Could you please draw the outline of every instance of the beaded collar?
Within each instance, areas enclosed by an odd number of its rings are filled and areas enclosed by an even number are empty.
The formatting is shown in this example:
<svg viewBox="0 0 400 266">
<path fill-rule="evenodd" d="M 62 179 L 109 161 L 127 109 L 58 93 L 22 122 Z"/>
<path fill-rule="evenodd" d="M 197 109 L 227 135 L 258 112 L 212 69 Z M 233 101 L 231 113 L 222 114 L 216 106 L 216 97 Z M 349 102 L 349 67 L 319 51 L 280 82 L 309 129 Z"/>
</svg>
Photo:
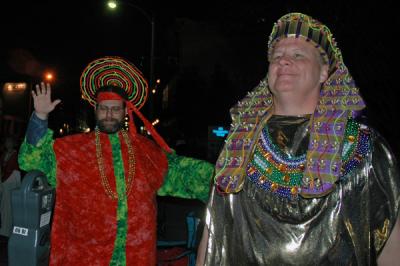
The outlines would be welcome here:
<svg viewBox="0 0 400 266">
<path fill-rule="evenodd" d="M 273 193 L 284 198 L 294 199 L 298 197 L 302 187 L 309 182 L 308 178 L 303 176 L 306 162 L 306 154 L 298 156 L 291 157 L 281 151 L 277 145 L 275 145 L 268 130 L 268 125 L 262 131 L 261 135 L 256 145 L 252 158 L 247 165 L 246 172 L 248 179 L 262 189 Z M 370 133 L 368 128 L 362 126 L 350 118 L 345 131 L 345 141 L 342 153 L 342 164 L 341 173 L 339 181 L 344 179 L 349 173 L 361 163 L 370 149 Z M 316 179 L 317 185 L 320 185 Z"/>
</svg>

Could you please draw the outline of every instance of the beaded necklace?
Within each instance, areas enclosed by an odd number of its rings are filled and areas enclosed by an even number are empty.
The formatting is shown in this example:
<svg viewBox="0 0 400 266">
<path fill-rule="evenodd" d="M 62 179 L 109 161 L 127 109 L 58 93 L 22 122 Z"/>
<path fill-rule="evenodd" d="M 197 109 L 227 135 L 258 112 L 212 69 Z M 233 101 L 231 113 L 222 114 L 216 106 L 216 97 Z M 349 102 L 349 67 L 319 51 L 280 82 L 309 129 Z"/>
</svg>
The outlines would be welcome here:
<svg viewBox="0 0 400 266">
<path fill-rule="evenodd" d="M 297 198 L 302 186 L 303 176 L 306 160 L 306 154 L 295 157 L 291 157 L 279 149 L 273 142 L 267 126 L 263 130 L 254 150 L 253 157 L 248 164 L 246 168 L 246 173 L 249 179 L 260 188 L 264 190 L 269 191 L 281 197 L 292 199 Z M 370 132 L 368 128 L 362 126 L 350 118 L 345 131 L 345 141 L 342 153 L 342 158 L 341 181 L 352 170 L 361 163 L 370 149 Z"/>
<path fill-rule="evenodd" d="M 295 157 L 290 157 L 284 153 L 271 141 L 271 137 L 267 126 L 262 131 L 262 133 L 256 145 L 253 157 L 246 169 L 247 174 L 250 179 L 260 187 L 265 190 L 268 190 L 283 197 L 296 197 L 298 193 L 302 178 L 306 159 L 305 154 Z"/>
<path fill-rule="evenodd" d="M 104 161 L 102 151 L 99 129 L 96 127 L 95 132 L 96 154 L 97 158 L 100 175 L 101 181 L 106 193 L 110 198 L 114 200 L 118 199 L 118 196 L 116 192 L 112 191 L 111 187 L 108 181 L 108 179 L 105 173 L 104 166 Z M 133 184 L 135 172 L 135 160 L 134 149 L 132 145 L 129 137 L 126 130 L 122 129 L 121 132 L 124 140 L 128 148 L 128 163 L 129 169 L 128 167 L 127 191 L 126 195 L 129 196 Z"/>
</svg>

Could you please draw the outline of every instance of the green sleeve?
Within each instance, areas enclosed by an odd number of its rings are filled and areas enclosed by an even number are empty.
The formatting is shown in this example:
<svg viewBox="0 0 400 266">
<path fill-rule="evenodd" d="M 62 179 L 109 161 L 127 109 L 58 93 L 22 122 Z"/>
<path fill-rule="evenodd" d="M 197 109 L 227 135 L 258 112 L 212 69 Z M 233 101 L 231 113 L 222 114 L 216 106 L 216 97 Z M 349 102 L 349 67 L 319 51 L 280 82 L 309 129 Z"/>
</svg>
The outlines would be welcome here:
<svg viewBox="0 0 400 266">
<path fill-rule="evenodd" d="M 168 162 L 168 172 L 163 185 L 158 191 L 156 195 L 163 196 L 170 196 L 191 199 L 196 199 L 207 202 L 209 196 L 210 184 L 214 171 L 214 166 L 206 161 L 196 159 L 177 155 L 174 153 L 172 154 L 167 154 Z"/>
<path fill-rule="evenodd" d="M 28 172 L 34 170 L 38 170 L 44 173 L 47 177 L 49 183 L 52 187 L 56 187 L 56 163 L 55 154 L 53 148 L 53 132 L 49 128 L 46 133 L 39 141 L 36 145 L 32 145 L 28 143 L 26 137 L 21 145 L 18 156 L 18 162 L 21 169 Z"/>
</svg>

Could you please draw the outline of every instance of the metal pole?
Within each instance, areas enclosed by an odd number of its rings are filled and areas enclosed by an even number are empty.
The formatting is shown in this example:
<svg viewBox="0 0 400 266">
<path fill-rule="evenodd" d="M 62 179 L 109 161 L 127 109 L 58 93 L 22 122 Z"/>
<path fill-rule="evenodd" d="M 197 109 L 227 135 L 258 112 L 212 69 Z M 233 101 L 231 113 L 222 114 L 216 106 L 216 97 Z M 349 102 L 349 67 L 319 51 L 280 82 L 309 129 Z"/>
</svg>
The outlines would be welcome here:
<svg viewBox="0 0 400 266">
<path fill-rule="evenodd" d="M 151 45 L 150 50 L 151 48 L 150 55 L 150 84 L 149 82 L 150 96 L 149 98 L 150 102 L 150 111 L 149 118 L 152 119 L 153 119 L 154 109 L 154 96 L 152 92 L 152 91 L 154 88 L 154 61 L 155 37 L 155 24 L 154 15 L 152 15 L 150 23 L 151 23 Z"/>
</svg>

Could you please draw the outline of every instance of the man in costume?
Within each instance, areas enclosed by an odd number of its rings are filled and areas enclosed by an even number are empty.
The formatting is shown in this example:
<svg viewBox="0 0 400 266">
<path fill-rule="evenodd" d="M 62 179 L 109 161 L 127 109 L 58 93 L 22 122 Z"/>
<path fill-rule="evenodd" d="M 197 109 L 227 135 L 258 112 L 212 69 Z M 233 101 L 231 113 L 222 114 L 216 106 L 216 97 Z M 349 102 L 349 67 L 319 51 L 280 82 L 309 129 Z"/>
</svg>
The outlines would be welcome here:
<svg viewBox="0 0 400 266">
<path fill-rule="evenodd" d="M 341 53 L 327 27 L 309 16 L 299 13 L 290 13 L 280 18 L 273 28 L 268 45 L 269 70 L 266 79 L 231 109 L 232 125 L 224 147 L 217 161 L 216 167 L 215 186 L 211 195 L 206 214 L 206 225 L 198 254 L 198 265 L 374 265 L 378 262 L 383 264 L 400 248 L 398 214 L 400 199 L 400 182 L 397 163 L 384 139 L 373 129 L 357 121 L 357 116 L 364 107 L 364 103 L 347 68 L 343 62 Z"/>
<path fill-rule="evenodd" d="M 207 200 L 213 168 L 208 162 L 177 156 L 157 133 L 150 123 L 138 110 L 144 103 L 147 94 L 147 84 L 141 74 L 130 62 L 118 57 L 106 57 L 95 60 L 88 65 L 81 77 L 81 89 L 84 98 L 94 105 L 97 125 L 94 132 L 79 134 L 53 139 L 53 132 L 47 128 L 47 117 L 61 100 L 52 101 L 50 84 L 40 83 L 32 93 L 35 110 L 28 126 L 26 137 L 20 149 L 19 160 L 21 168 L 27 171 L 38 169 L 45 173 L 51 185 L 56 186 L 56 202 L 52 228 L 50 265 L 156 265 L 156 195 L 166 195 Z M 156 143 L 136 132 L 132 112 L 140 118 Z M 129 131 L 122 127 L 126 113 L 129 117 Z"/>
</svg>

